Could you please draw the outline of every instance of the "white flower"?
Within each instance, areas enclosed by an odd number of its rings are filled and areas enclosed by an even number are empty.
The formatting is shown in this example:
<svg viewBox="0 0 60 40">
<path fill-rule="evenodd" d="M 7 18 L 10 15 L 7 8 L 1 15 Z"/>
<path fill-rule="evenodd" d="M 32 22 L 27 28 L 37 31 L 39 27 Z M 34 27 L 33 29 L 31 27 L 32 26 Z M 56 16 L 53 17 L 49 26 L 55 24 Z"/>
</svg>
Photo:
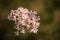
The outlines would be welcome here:
<svg viewBox="0 0 60 40">
<path fill-rule="evenodd" d="M 20 34 L 21 33 L 25 33 L 25 30 L 21 30 Z"/>
<path fill-rule="evenodd" d="M 38 29 L 31 29 L 30 32 L 37 33 Z"/>
<path fill-rule="evenodd" d="M 23 20 L 21 21 L 23 26 L 27 25 L 26 24 L 25 20 Z"/>
<path fill-rule="evenodd" d="M 28 30 L 31 26 L 32 25 L 27 24 L 26 28 L 27 27 Z"/>
</svg>

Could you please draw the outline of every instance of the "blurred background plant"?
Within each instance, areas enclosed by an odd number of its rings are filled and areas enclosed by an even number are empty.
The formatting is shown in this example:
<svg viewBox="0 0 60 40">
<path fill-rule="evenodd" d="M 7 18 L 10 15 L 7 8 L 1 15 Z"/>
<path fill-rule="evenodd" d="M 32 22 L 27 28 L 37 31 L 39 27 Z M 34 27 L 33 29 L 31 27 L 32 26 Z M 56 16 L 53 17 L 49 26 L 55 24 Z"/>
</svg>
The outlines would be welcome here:
<svg viewBox="0 0 60 40">
<path fill-rule="evenodd" d="M 60 0 L 0 0 L 0 40 L 60 40 Z M 15 30 L 13 26 L 14 26 L 14 22 L 10 21 L 8 21 L 7 17 L 10 12 L 11 9 L 16 9 L 17 7 L 21 7 L 21 6 L 28 9 L 35 10 L 37 11 L 41 19 L 40 22 L 41 23 L 39 29 L 38 33 L 36 34 L 30 33 L 20 34 L 20 36 L 15 36 L 14 33 Z"/>
</svg>

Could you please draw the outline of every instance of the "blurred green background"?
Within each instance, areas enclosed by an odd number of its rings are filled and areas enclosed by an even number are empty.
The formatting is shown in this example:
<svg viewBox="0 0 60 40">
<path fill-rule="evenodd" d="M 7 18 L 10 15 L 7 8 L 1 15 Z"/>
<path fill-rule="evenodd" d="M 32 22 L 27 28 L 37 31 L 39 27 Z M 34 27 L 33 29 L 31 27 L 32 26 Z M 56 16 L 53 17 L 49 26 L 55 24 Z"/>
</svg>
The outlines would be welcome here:
<svg viewBox="0 0 60 40">
<path fill-rule="evenodd" d="M 60 0 L 0 0 L 0 40 L 60 40 Z M 15 36 L 14 31 L 15 31 L 14 26 L 14 22 L 10 21 L 8 21 L 7 17 L 11 10 L 13 9 L 17 9 L 18 7 L 22 7 L 26 8 L 30 10 L 36 10 L 37 11 L 39 16 L 40 16 L 41 20 L 40 21 L 41 24 L 40 24 L 38 33 L 37 34 L 31 33 L 20 34 L 20 36 Z"/>
</svg>

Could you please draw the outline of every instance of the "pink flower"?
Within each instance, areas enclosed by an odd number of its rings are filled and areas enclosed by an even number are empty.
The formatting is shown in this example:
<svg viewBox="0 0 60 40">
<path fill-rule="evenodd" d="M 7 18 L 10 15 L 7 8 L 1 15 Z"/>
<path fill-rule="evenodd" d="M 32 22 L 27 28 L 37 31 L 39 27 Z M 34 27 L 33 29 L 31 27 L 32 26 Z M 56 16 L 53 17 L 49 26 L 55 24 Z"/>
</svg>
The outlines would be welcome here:
<svg viewBox="0 0 60 40">
<path fill-rule="evenodd" d="M 30 11 L 27 9 L 22 7 L 18 7 L 20 8 L 17 8 L 17 10 L 12 10 L 10 13 L 10 15 L 8 15 L 8 19 L 14 21 L 15 22 L 15 26 L 14 26 L 17 31 L 17 32 L 14 33 L 17 35 L 19 35 L 19 33 L 25 33 L 26 28 L 31 34 L 31 32 L 36 33 L 37 33 L 38 29 L 40 23 L 38 21 L 41 19 L 39 18 L 41 17 L 37 16 L 37 12 L 35 11 L 30 10 Z"/>
</svg>

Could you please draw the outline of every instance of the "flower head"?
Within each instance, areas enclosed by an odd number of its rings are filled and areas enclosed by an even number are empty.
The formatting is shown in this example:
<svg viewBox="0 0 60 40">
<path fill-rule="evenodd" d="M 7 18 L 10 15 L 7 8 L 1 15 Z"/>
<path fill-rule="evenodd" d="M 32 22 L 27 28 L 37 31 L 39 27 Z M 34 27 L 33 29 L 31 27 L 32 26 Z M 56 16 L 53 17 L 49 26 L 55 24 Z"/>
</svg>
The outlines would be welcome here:
<svg viewBox="0 0 60 40">
<path fill-rule="evenodd" d="M 15 31 L 16 35 L 19 35 L 19 33 L 25 33 L 26 28 L 29 32 L 37 33 L 38 29 L 40 23 L 38 21 L 41 19 L 39 18 L 41 17 L 37 16 L 37 12 L 35 11 L 31 11 L 33 10 L 29 11 L 28 9 L 21 7 L 19 8 L 16 9 L 18 10 L 12 10 L 10 13 L 10 15 L 8 15 L 8 19 L 14 21 L 15 22 L 15 26 L 14 26 L 17 31 L 16 33 Z"/>
</svg>

